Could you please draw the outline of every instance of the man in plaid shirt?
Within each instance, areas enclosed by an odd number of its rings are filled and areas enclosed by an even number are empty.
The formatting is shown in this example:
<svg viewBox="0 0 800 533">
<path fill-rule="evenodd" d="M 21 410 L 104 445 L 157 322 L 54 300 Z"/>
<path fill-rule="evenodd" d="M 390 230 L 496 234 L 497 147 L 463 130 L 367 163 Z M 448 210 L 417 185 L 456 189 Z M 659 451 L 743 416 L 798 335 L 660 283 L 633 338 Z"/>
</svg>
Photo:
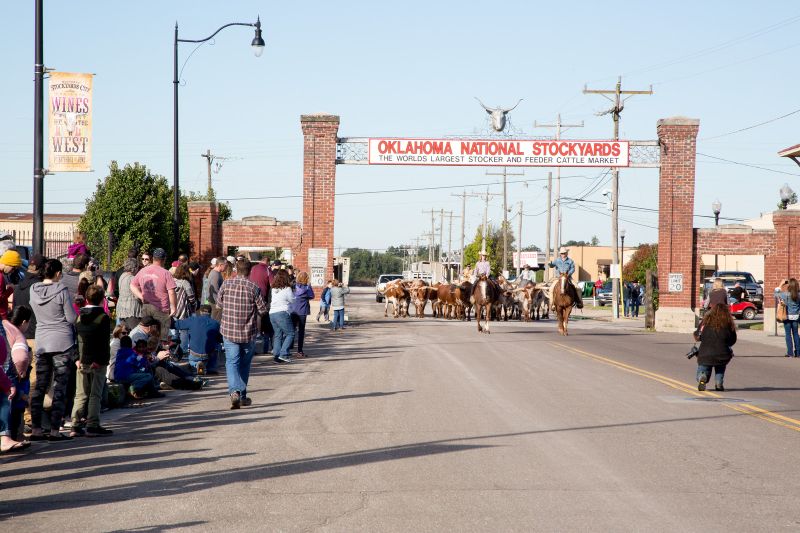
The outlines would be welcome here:
<svg viewBox="0 0 800 533">
<path fill-rule="evenodd" d="M 251 268 L 250 261 L 241 258 L 236 264 L 236 276 L 224 281 L 217 294 L 216 305 L 222 308 L 220 332 L 223 338 L 226 360 L 226 371 L 231 404 L 231 409 L 237 409 L 242 405 L 247 406 L 251 405 L 251 399 L 247 397 L 247 386 L 255 344 L 255 338 L 259 331 L 260 317 L 268 312 L 264 297 L 257 285 L 248 279 Z"/>
</svg>

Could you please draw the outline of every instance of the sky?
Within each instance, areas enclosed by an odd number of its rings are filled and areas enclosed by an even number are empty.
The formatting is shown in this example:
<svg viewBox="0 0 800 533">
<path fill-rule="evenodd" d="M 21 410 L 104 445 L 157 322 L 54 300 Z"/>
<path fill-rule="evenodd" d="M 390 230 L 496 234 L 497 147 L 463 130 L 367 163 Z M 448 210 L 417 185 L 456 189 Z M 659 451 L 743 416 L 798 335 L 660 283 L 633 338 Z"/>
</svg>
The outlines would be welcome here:
<svg viewBox="0 0 800 533">
<path fill-rule="evenodd" d="M 180 131 L 181 188 L 202 192 L 206 186 L 206 149 L 228 158 L 212 179 L 219 198 L 230 199 L 234 217 L 262 215 L 301 221 L 302 138 L 299 115 L 320 112 L 341 116 L 341 137 L 434 137 L 470 135 L 487 129 L 486 115 L 474 97 L 493 107 L 520 104 L 509 116 L 515 130 L 530 136 L 553 135 L 552 129 L 534 127 L 534 122 L 551 123 L 560 112 L 563 122 L 585 124 L 564 132 L 561 138 L 588 139 L 612 138 L 612 117 L 596 115 L 611 106 L 602 96 L 582 94 L 583 87 L 611 89 L 621 74 L 624 89 L 653 89 L 654 95 L 629 98 L 622 114 L 620 139 L 655 140 L 657 119 L 679 115 L 700 119 L 695 214 L 711 216 L 711 202 L 720 200 L 724 224 L 774 210 L 783 182 L 800 191 L 800 167 L 776 155 L 779 149 L 800 143 L 797 53 L 800 48 L 800 6 L 793 2 L 597 2 L 505 2 L 498 4 L 456 1 L 384 3 L 368 2 L 151 1 L 121 2 L 86 0 L 78 3 L 44 1 L 44 64 L 59 71 L 94 73 L 94 173 L 58 173 L 45 178 L 45 213 L 79 213 L 113 159 L 121 164 L 139 162 L 172 182 L 172 49 L 175 21 L 183 39 L 203 39 L 225 23 L 262 21 L 266 49 L 259 59 L 250 51 L 251 28 L 228 28 L 203 47 L 181 44 Z M 354 166 L 337 166 L 337 193 L 443 186 L 451 189 L 340 196 L 336 204 L 335 246 L 379 249 L 412 242 L 430 229 L 429 209 L 461 212 L 461 190 L 501 192 L 497 169 Z M 0 97 L 5 109 L 0 136 L 0 212 L 32 211 L 34 2 L 10 2 L 5 7 L 0 42 Z M 547 168 L 529 168 L 508 187 L 508 204 L 524 203 L 522 245 L 545 244 Z M 562 240 L 598 240 L 610 245 L 611 222 L 603 203 L 564 204 Z M 623 169 L 620 174 L 620 204 L 657 210 L 657 169 Z M 608 177 L 603 169 L 562 169 L 562 195 L 602 203 Z M 622 209 L 620 227 L 626 230 L 626 247 L 657 240 L 657 212 Z M 469 241 L 481 222 L 484 207 L 478 198 L 467 201 L 466 231 Z M 502 219 L 501 197 L 495 196 L 488 210 L 494 224 Z M 712 226 L 714 218 L 695 218 L 696 226 Z M 459 220 L 454 218 L 453 242 L 459 241 Z M 252 196 L 293 197 L 237 200 Z"/>
</svg>

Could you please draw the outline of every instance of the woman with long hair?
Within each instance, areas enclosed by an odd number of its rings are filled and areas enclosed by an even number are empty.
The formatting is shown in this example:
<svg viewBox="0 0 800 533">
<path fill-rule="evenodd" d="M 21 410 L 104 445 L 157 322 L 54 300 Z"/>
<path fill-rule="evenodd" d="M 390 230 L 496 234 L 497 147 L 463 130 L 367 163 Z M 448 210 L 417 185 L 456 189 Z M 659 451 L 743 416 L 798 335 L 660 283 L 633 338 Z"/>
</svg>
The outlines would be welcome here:
<svg viewBox="0 0 800 533">
<path fill-rule="evenodd" d="M 294 328 L 290 315 L 290 310 L 294 303 L 294 297 L 288 273 L 284 270 L 278 270 L 271 284 L 271 303 L 269 313 L 270 321 L 274 330 L 273 347 L 274 359 L 276 363 L 291 363 L 290 351 L 294 338 Z"/>
<path fill-rule="evenodd" d="M 800 337 L 798 334 L 798 324 L 800 320 L 800 286 L 796 277 L 789 280 L 785 291 L 780 292 L 778 296 L 786 307 L 787 318 L 784 322 L 785 338 L 787 349 L 785 357 L 800 357 Z"/>
<path fill-rule="evenodd" d="M 695 338 L 700 340 L 700 345 L 697 357 L 697 373 L 698 391 L 705 391 L 713 369 L 715 376 L 716 391 L 724 391 L 724 377 L 727 366 L 733 356 L 732 347 L 737 341 L 736 327 L 727 304 L 717 303 L 704 316 L 701 328 L 695 332 Z"/>
<path fill-rule="evenodd" d="M 310 302 L 314 297 L 314 292 L 309 283 L 309 276 L 307 272 L 301 271 L 297 276 L 296 283 L 294 287 L 294 304 L 291 310 L 291 318 L 296 331 L 297 347 L 297 357 L 301 358 L 305 357 L 304 351 L 304 346 L 305 330 L 307 317 L 310 313 Z"/>
</svg>

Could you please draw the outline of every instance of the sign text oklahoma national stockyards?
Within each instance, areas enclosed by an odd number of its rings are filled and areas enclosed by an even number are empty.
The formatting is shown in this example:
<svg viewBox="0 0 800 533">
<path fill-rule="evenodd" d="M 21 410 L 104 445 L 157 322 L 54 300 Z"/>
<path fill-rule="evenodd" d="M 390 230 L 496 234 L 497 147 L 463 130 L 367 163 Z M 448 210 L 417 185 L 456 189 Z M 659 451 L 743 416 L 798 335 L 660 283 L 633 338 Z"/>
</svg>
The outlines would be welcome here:
<svg viewBox="0 0 800 533">
<path fill-rule="evenodd" d="M 559 140 L 499 140 L 495 139 L 473 140 L 448 139 L 380 138 L 369 138 L 369 164 L 380 165 L 484 166 L 596 167 L 629 167 L 629 141 Z"/>
</svg>

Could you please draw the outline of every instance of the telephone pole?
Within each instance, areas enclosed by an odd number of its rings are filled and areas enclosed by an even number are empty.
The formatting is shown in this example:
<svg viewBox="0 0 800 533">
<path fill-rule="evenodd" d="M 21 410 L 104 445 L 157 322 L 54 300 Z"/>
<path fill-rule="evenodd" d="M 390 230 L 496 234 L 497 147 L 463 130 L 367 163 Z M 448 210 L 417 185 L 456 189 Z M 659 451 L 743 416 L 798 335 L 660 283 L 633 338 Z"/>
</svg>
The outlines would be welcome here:
<svg viewBox="0 0 800 533">
<path fill-rule="evenodd" d="M 551 260 L 551 242 L 552 202 L 552 172 L 548 172 L 548 183 L 547 188 L 548 192 L 547 197 L 547 210 L 546 233 L 546 247 L 545 251 L 546 257 L 546 265 L 544 276 L 544 281 L 549 281 L 550 277 L 550 268 L 548 265 Z"/>
<path fill-rule="evenodd" d="M 429 210 L 423 210 L 422 213 L 425 214 L 430 213 L 431 217 L 431 230 L 429 234 L 429 242 L 428 259 L 429 263 L 433 263 L 435 258 L 434 250 L 435 244 L 435 218 L 436 210 L 431 209 Z"/>
<path fill-rule="evenodd" d="M 451 196 L 460 197 L 462 200 L 461 228 L 461 243 L 460 266 L 460 272 L 463 272 L 464 268 L 465 233 L 466 207 L 466 201 L 467 197 L 480 197 L 480 194 L 472 193 L 468 193 L 464 191 L 460 194 L 455 194 L 451 193 Z"/>
<path fill-rule="evenodd" d="M 506 271 L 508 260 L 507 258 L 508 248 L 507 238 L 508 234 L 508 212 L 509 212 L 507 204 L 507 176 L 523 176 L 525 172 L 519 173 L 509 173 L 507 167 L 503 167 L 502 173 L 496 173 L 486 172 L 486 176 L 503 176 L 503 221 L 502 225 L 503 247 L 503 257 L 501 269 L 501 272 Z"/>
<path fill-rule="evenodd" d="M 517 249 L 518 253 L 517 272 L 517 277 L 519 277 L 521 271 L 522 265 L 522 259 L 521 255 L 522 251 L 522 234 L 523 212 L 523 202 L 519 200 L 519 208 L 518 215 L 519 219 L 518 232 L 518 242 Z"/>
<path fill-rule="evenodd" d="M 439 262 L 443 262 L 444 250 L 443 244 L 444 224 L 444 219 L 446 214 L 452 217 L 452 211 L 445 211 L 444 209 L 440 209 L 440 229 L 439 252 Z"/>
<path fill-rule="evenodd" d="M 556 189 L 555 212 L 556 222 L 554 247 L 560 246 L 561 242 L 561 216 L 560 193 L 561 167 L 556 167 Z M 535 121 L 533 127 L 540 127 L 555 128 L 555 140 L 560 140 L 563 129 L 579 127 L 584 127 L 583 121 L 579 124 L 563 124 L 559 113 L 556 118 L 556 122 L 552 124 L 541 124 Z"/>
<path fill-rule="evenodd" d="M 611 218 L 612 226 L 611 230 L 612 250 L 612 296 L 614 304 L 612 308 L 614 320 L 619 318 L 620 274 L 619 254 L 618 217 L 619 195 L 619 169 L 615 166 L 612 170 L 612 214 Z M 599 115 L 612 114 L 614 126 L 614 141 L 619 140 L 619 125 L 621 113 L 624 108 L 624 102 L 634 95 L 653 95 L 652 84 L 649 90 L 622 90 L 622 77 L 618 76 L 618 81 L 614 89 L 589 89 L 585 85 L 583 94 L 598 94 L 609 100 L 615 105 Z M 631 95 L 623 99 L 621 95 Z M 607 95 L 613 95 L 613 98 Z"/>
</svg>

